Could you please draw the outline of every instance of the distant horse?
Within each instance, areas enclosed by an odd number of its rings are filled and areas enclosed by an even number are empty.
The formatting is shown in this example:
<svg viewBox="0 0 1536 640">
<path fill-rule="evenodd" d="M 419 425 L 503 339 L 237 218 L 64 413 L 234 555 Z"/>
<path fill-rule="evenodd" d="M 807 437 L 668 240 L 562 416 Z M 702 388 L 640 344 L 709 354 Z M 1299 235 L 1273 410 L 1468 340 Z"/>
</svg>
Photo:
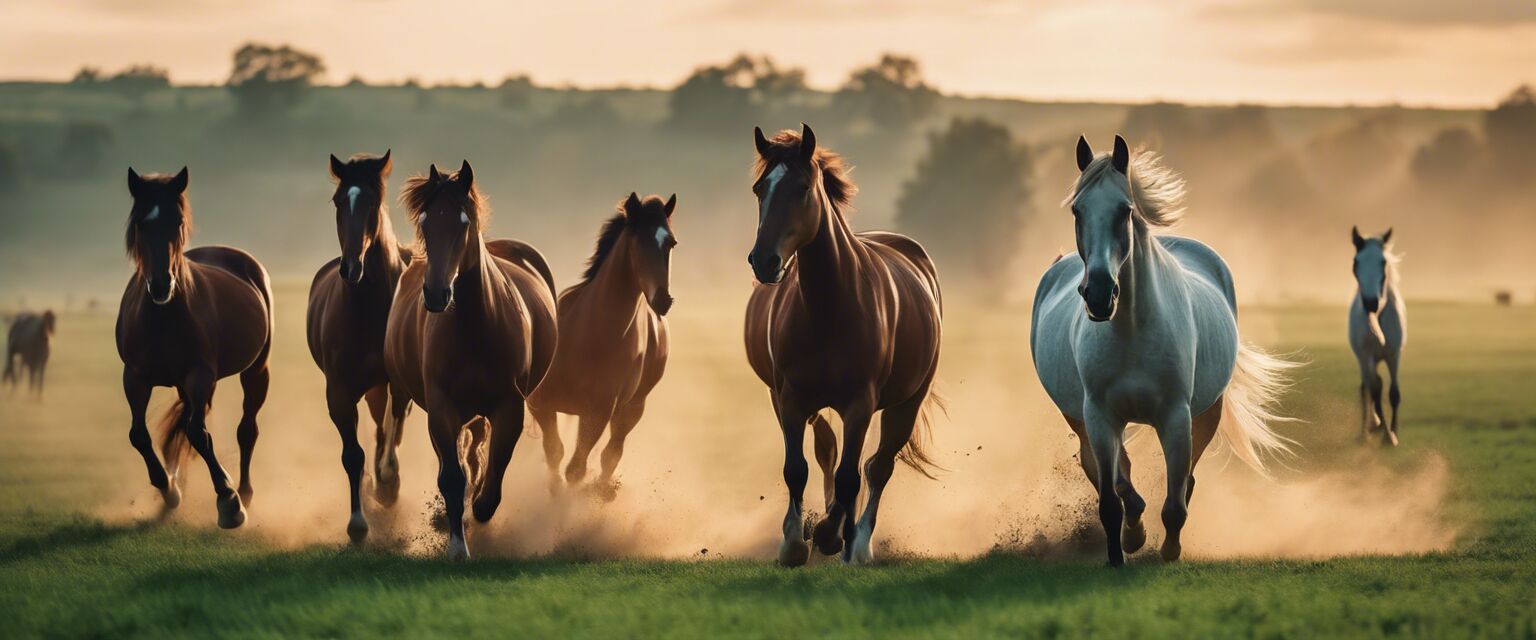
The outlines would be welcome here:
<svg viewBox="0 0 1536 640">
<path fill-rule="evenodd" d="M 1058 258 L 1039 282 L 1033 309 L 1031 347 L 1039 379 L 1079 439 L 1081 466 L 1099 493 L 1099 517 L 1107 537 L 1109 565 L 1122 566 L 1125 552 L 1136 552 L 1146 541 L 1141 517 L 1146 505 L 1130 481 L 1130 461 L 1122 447 L 1126 423 L 1149 424 L 1157 430 L 1167 464 L 1167 495 L 1161 514 L 1167 532 L 1161 555 L 1167 561 L 1177 560 L 1181 552 L 1180 536 L 1194 488 L 1193 468 L 1219 428 L 1239 457 L 1263 473 L 1262 454 L 1287 450 L 1287 440 L 1271 431 L 1284 370 L 1294 366 L 1239 342 L 1232 276 L 1216 252 L 1194 240 L 1155 233 L 1181 220 L 1184 182 L 1151 154 L 1141 153 L 1133 160 L 1124 140 L 1117 135 L 1113 153 L 1095 156 L 1085 138 L 1077 142 L 1077 163 L 1081 173 L 1067 200 L 1075 219 L 1078 256 Z"/>
<path fill-rule="evenodd" d="M 808 469 L 802 450 L 807 422 L 813 425 L 816 457 L 826 479 L 827 516 L 815 527 L 813 538 L 822 554 L 842 553 L 844 562 L 862 564 L 872 560 L 871 542 L 880 501 L 898 458 L 926 476 L 933 464 L 924 448 L 927 432 L 916 428 L 936 371 L 940 348 L 942 303 L 935 267 L 923 248 L 909 237 L 883 232 L 854 233 L 846 217 L 855 188 L 839 155 L 817 147 L 814 132 L 806 125 L 800 135 L 786 130 L 769 139 L 755 129 L 757 157 L 753 190 L 760 204 L 757 237 L 748 260 L 759 283 L 746 306 L 745 339 L 749 364 L 769 389 L 785 442 L 784 477 L 790 498 L 777 560 L 788 567 L 804 564 L 810 551 L 803 538 L 802 503 Z M 882 410 L 878 447 L 864 468 L 870 479 L 867 505 L 856 525 L 853 517 L 861 487 L 860 461 L 872 415 Z M 839 441 L 820 410 L 836 410 L 843 422 L 842 456 L 832 476 Z"/>
<path fill-rule="evenodd" d="M 648 395 L 663 375 L 668 355 L 668 325 L 663 317 L 674 303 L 669 291 L 670 254 L 676 242 L 670 222 L 676 203 L 675 194 L 664 203 L 657 195 L 641 199 L 633 192 L 604 226 L 582 281 L 558 295 L 559 347 L 547 376 L 528 400 L 531 415 L 542 430 L 552 492 L 562 485 L 558 469 L 564 452 L 557 425 L 556 412 L 579 416 L 579 428 L 575 449 L 565 473 L 565 482 L 573 486 L 585 478 L 588 458 L 605 427 L 612 425 L 603 455 L 597 487 L 610 499 L 616 489 L 613 478 L 628 436 L 642 416 Z"/>
<path fill-rule="evenodd" d="M 468 559 L 463 526 L 464 497 L 468 480 L 459 458 L 458 440 L 467 422 L 476 419 L 473 431 L 483 431 L 482 419 L 489 419 L 489 466 L 483 475 L 476 469 L 477 490 L 472 507 L 477 522 L 488 522 L 500 505 L 505 471 L 524 426 L 525 399 L 545 377 L 556 351 L 557 327 L 553 280 L 544 258 L 530 245 L 514 240 L 485 241 L 482 235 L 489 213 L 467 160 L 458 172 L 440 173 L 433 165 L 427 175 L 408 179 L 401 198 L 425 251 L 401 275 L 385 338 L 385 362 L 395 397 L 408 397 L 427 412 L 430 436 L 439 461 L 438 487 L 445 503 L 449 531 L 448 558 Z"/>
<path fill-rule="evenodd" d="M 161 490 L 167 508 L 174 508 L 181 499 L 176 476 L 189 444 L 207 463 L 217 497 L 218 525 L 224 528 L 239 527 L 246 518 L 244 503 L 251 501 L 250 460 L 258 434 L 256 416 L 267 396 L 269 380 L 268 362 L 272 339 L 272 295 L 267 272 L 253 257 L 238 249 L 213 245 L 182 251 L 191 233 L 191 213 L 186 196 L 188 169 L 175 175 L 153 174 L 142 177 L 130 168 L 127 181 L 133 200 L 126 236 L 127 251 L 137 267 L 123 295 L 116 329 L 117 347 L 124 366 L 123 384 L 132 417 L 130 440 L 146 462 L 151 484 Z M 215 456 L 212 438 L 205 423 L 217 380 L 238 374 L 244 394 L 243 414 L 236 433 L 241 455 L 241 476 L 238 496 Z M 162 449 L 167 467 L 155 455 L 144 415 L 154 386 L 175 387 L 179 399 L 165 416 Z"/>
<path fill-rule="evenodd" d="M 11 382 L 13 390 L 20 384 L 15 365 L 18 357 L 28 376 L 28 387 L 39 399 L 43 396 L 44 374 L 51 352 L 51 342 L 56 326 L 56 315 L 49 309 L 40 314 L 24 312 L 13 318 L 9 331 L 4 371 L 2 380 Z"/>
<path fill-rule="evenodd" d="M 399 485 L 397 451 L 401 436 L 400 426 L 410 405 L 404 398 L 391 398 L 384 363 L 384 339 L 395 287 L 410 257 L 398 245 L 385 204 L 386 183 L 392 168 L 389 151 L 382 156 L 355 155 L 345 162 L 330 156 L 330 173 L 337 186 L 332 198 L 336 208 L 336 226 L 343 255 L 321 266 L 311 285 L 307 318 L 307 334 L 310 353 L 326 376 L 326 398 L 331 418 L 342 440 L 342 462 L 349 479 L 351 518 L 346 531 L 355 543 L 365 539 L 369 528 L 361 504 L 360 488 L 365 455 L 357 439 L 358 403 L 364 397 L 377 428 L 375 463 L 375 497 L 383 504 L 392 505 L 398 497 Z"/>
<path fill-rule="evenodd" d="M 1382 430 L 1383 445 L 1394 446 L 1398 444 L 1399 408 L 1401 397 L 1399 382 L 1399 367 L 1403 348 L 1407 338 L 1407 320 L 1405 304 L 1399 292 L 1398 257 L 1391 252 L 1392 228 L 1378 237 L 1362 237 L 1357 228 L 1352 228 L 1352 238 L 1355 250 L 1353 269 L 1358 288 L 1349 310 L 1349 333 L 1350 343 L 1360 368 L 1361 380 L 1360 397 L 1362 412 L 1362 442 L 1378 429 Z M 1383 380 L 1378 369 L 1384 360 L 1391 376 L 1390 399 L 1392 407 L 1392 422 L 1387 426 L 1382 403 Z"/>
</svg>

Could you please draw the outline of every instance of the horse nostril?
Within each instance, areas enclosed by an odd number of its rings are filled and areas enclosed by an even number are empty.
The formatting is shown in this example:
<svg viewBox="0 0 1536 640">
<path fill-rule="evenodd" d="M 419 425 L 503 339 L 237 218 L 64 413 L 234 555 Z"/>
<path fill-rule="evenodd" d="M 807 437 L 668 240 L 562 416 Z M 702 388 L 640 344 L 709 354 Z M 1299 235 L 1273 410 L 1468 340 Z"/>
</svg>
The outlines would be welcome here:
<svg viewBox="0 0 1536 640">
<path fill-rule="evenodd" d="M 1118 299 L 1120 293 L 1120 289 L 1117 283 L 1111 287 L 1110 296 L 1111 300 Z"/>
</svg>

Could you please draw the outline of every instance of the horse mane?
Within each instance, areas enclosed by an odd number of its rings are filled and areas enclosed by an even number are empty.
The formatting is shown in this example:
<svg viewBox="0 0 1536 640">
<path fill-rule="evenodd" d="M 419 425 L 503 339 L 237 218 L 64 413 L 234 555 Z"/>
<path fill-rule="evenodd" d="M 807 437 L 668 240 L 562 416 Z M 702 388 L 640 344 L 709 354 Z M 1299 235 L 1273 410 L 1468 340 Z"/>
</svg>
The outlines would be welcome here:
<svg viewBox="0 0 1536 640">
<path fill-rule="evenodd" d="M 428 176 L 419 174 L 407 178 L 402 188 L 400 202 L 407 209 L 406 213 L 410 222 L 416 227 L 417 237 L 420 238 L 421 217 L 430 200 L 446 187 L 451 186 L 460 191 L 464 190 L 457 171 L 439 171 L 440 179 L 437 183 L 433 183 Z M 473 182 L 463 196 L 464 211 L 470 215 L 478 228 L 484 229 L 488 221 L 490 211 L 487 199 Z"/>
<path fill-rule="evenodd" d="M 191 208 L 186 193 L 182 192 L 178 196 L 176 201 L 180 223 L 179 234 L 174 243 L 175 253 L 179 256 L 190 239 L 193 224 Z M 125 249 L 136 268 L 142 271 L 144 258 L 138 253 L 138 226 L 142 213 L 135 212 L 131 214 L 125 230 Z M 148 173 L 139 177 L 145 182 L 160 185 L 168 185 L 176 176 L 165 173 Z M 173 258 L 173 267 L 179 269 L 180 258 Z"/>
<path fill-rule="evenodd" d="M 617 204 L 615 214 L 604 223 L 597 240 L 594 252 L 589 259 L 582 277 L 582 283 L 590 281 L 598 274 L 605 259 L 611 254 L 625 230 L 632 227 L 643 226 L 653 227 L 666 225 L 665 203 L 659 196 L 649 195 L 642 200 L 640 209 L 632 217 L 627 211 L 625 204 L 627 198 Z"/>
<path fill-rule="evenodd" d="M 1185 181 L 1177 172 L 1164 165 L 1159 154 L 1139 148 L 1134 154 L 1130 164 L 1128 180 L 1124 184 L 1128 185 L 1138 223 L 1150 228 L 1170 228 L 1179 223 L 1185 214 L 1184 200 L 1186 195 Z M 1063 204 L 1067 204 L 1088 188 L 1119 172 L 1113 169 L 1112 155 L 1106 153 L 1098 156 L 1083 170 Z"/>
<path fill-rule="evenodd" d="M 859 191 L 848 175 L 853 167 L 839 154 L 818 145 L 813 158 L 813 165 L 820 168 L 823 187 L 834 207 L 845 214 L 852 211 L 851 200 Z M 782 130 L 769 139 L 770 147 L 766 154 L 759 154 L 754 162 L 753 176 L 754 182 L 761 179 L 772 166 L 797 159 L 800 155 L 801 135 L 793 130 Z"/>
<path fill-rule="evenodd" d="M 1386 274 L 1388 287 L 1395 289 L 1399 287 L 1401 279 L 1400 265 L 1401 261 L 1401 255 L 1397 254 L 1388 243 L 1383 243 L 1382 250 L 1382 254 L 1386 263 Z"/>
</svg>

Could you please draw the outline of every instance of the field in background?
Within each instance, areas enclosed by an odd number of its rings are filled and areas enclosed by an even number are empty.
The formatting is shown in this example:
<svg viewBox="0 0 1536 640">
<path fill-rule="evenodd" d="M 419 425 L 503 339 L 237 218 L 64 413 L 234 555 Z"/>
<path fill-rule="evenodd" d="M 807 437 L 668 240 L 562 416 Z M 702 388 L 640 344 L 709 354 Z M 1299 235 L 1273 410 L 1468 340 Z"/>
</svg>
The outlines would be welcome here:
<svg viewBox="0 0 1536 640">
<path fill-rule="evenodd" d="M 744 284 L 712 290 L 676 287 L 673 361 L 620 465 L 621 497 L 605 508 L 581 496 L 548 497 L 536 441 L 525 439 L 512 463 L 506 503 L 490 525 L 470 532 L 477 560 L 460 566 L 437 560 L 438 534 L 429 525 L 434 467 L 419 410 L 411 415 L 402 454 L 404 493 L 393 514 L 372 510 L 376 539 L 361 550 L 345 546 L 346 503 L 337 437 L 325 416 L 319 377 L 302 343 L 302 284 L 280 285 L 273 387 L 257 448 L 251 521 L 240 532 L 217 531 L 206 473 L 193 463 L 182 508 L 166 522 L 156 521 L 157 500 L 130 445 L 109 313 L 64 315 L 44 403 L 0 393 L 0 626 L 7 636 L 181 635 L 355 636 L 498 633 L 619 637 L 723 633 L 734 636 L 1086 637 L 1531 636 L 1536 630 L 1528 593 L 1536 572 L 1536 405 L 1528 383 L 1536 373 L 1536 308 L 1421 303 L 1412 306 L 1412 334 L 1405 363 L 1403 447 L 1386 453 L 1354 444 L 1356 373 L 1344 342 L 1342 306 L 1249 307 L 1243 310 L 1243 332 L 1251 341 L 1307 359 L 1285 409 L 1303 421 L 1287 428 L 1304 446 L 1272 485 L 1222 455 L 1202 463 L 1185 546 L 1190 561 L 1169 567 L 1143 551 L 1122 571 L 1105 570 L 1073 439 L 1038 387 L 1027 353 L 1027 308 L 952 306 L 939 382 L 950 407 L 933 431 L 946 473 L 931 483 L 899 469 L 882 512 L 878 566 L 858 570 L 823 561 L 798 570 L 780 570 L 770 562 L 783 506 L 781 449 L 764 393 L 743 362 L 738 331 Z M 233 433 L 239 385 L 220 386 L 210 427 L 226 468 L 234 469 Z M 1155 507 L 1164 495 L 1154 437 L 1134 440 L 1137 484 Z M 808 503 L 819 507 L 814 471 Z M 1154 550 L 1161 526 L 1150 518 Z"/>
</svg>

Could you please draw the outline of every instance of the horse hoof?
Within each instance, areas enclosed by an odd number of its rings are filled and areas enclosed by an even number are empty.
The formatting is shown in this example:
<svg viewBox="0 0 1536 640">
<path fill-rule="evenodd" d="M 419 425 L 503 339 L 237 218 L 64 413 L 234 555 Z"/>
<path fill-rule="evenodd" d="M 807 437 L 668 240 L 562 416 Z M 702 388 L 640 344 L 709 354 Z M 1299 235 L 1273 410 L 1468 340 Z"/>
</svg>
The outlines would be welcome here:
<svg viewBox="0 0 1536 640">
<path fill-rule="evenodd" d="M 809 560 L 810 545 L 803 540 L 786 538 L 781 543 L 778 555 L 778 563 L 782 566 L 792 568 L 802 566 Z"/>
<path fill-rule="evenodd" d="M 462 562 L 470 559 L 470 554 L 464 539 L 450 536 L 447 551 L 447 559 L 454 562 Z"/>
<path fill-rule="evenodd" d="M 222 496 L 217 499 L 218 519 L 218 527 L 225 529 L 234 529 L 240 527 L 246 521 L 246 513 L 243 505 L 237 494 L 231 494 L 227 496 Z"/>
<path fill-rule="evenodd" d="M 1388 447 L 1397 447 L 1399 442 L 1397 435 L 1392 429 L 1387 429 L 1383 431 L 1382 441 L 1382 445 Z"/>
<path fill-rule="evenodd" d="M 1123 567 L 1125 563 L 1125 559 L 1123 555 L 1115 554 L 1111 555 L 1107 563 L 1108 568 L 1119 569 Z"/>
<path fill-rule="evenodd" d="M 619 483 L 615 480 L 610 480 L 600 481 L 594 484 L 593 489 L 596 496 L 604 503 L 612 503 L 617 497 L 619 489 Z"/>
<path fill-rule="evenodd" d="M 1125 553 L 1130 554 L 1135 553 L 1143 547 L 1146 541 L 1146 533 L 1144 525 L 1140 522 L 1125 526 L 1123 530 L 1122 537 L 1122 548 Z"/>
<path fill-rule="evenodd" d="M 486 523 L 492 518 L 498 509 L 501 501 L 501 497 L 497 496 L 493 499 L 483 496 L 478 498 L 473 502 L 471 510 L 475 520 L 480 523 Z"/>
<path fill-rule="evenodd" d="M 392 507 L 398 500 L 400 488 L 400 484 L 397 477 L 393 483 L 375 482 L 374 489 L 374 495 L 376 502 L 385 507 Z"/>
<path fill-rule="evenodd" d="M 252 504 L 253 496 L 253 489 L 249 487 L 244 487 L 239 490 L 239 495 L 243 505 L 248 506 Z"/>
<path fill-rule="evenodd" d="M 168 483 L 167 487 L 161 491 L 165 510 L 173 510 L 177 508 L 181 502 L 182 495 L 178 486 L 173 481 Z"/>
<path fill-rule="evenodd" d="M 1164 562 L 1178 562 L 1181 555 L 1181 546 L 1179 542 L 1175 541 L 1166 541 L 1161 548 L 1161 556 Z"/>
<path fill-rule="evenodd" d="M 352 515 L 347 528 L 347 533 L 353 545 L 362 544 L 368 535 L 369 531 L 369 525 L 363 513 L 360 510 Z"/>
<path fill-rule="evenodd" d="M 843 549 L 843 542 L 839 530 L 839 523 L 834 521 L 830 518 L 824 518 L 814 527 L 812 538 L 819 552 L 826 556 L 838 555 Z"/>
</svg>

